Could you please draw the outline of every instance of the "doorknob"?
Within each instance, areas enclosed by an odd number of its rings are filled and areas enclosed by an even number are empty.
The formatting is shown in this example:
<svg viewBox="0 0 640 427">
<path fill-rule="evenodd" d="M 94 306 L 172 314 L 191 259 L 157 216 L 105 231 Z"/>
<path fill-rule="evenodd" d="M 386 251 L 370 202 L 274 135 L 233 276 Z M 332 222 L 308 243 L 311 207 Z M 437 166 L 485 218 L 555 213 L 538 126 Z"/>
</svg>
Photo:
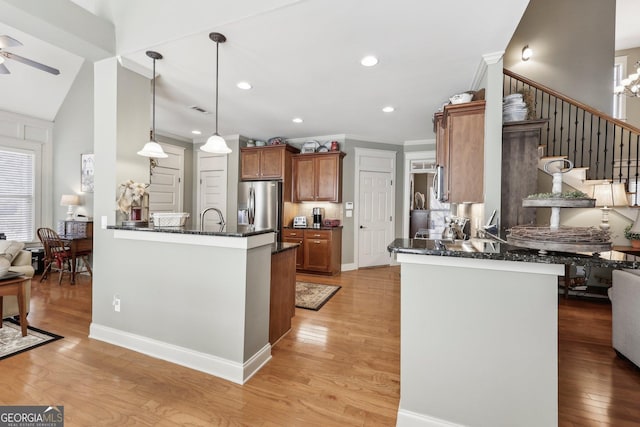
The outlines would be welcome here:
<svg viewBox="0 0 640 427">
<path fill-rule="evenodd" d="M 366 227 L 362 225 L 361 224 L 359 228 L 362 229 L 366 228 Z"/>
</svg>

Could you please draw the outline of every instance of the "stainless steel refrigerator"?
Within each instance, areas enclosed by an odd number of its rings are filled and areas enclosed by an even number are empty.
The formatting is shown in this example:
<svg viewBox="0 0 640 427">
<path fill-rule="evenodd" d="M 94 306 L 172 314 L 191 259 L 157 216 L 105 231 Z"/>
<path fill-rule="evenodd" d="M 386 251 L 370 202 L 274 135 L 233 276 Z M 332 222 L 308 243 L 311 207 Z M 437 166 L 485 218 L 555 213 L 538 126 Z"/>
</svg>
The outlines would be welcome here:
<svg viewBox="0 0 640 427">
<path fill-rule="evenodd" d="M 253 225 L 257 228 L 273 228 L 276 232 L 276 241 L 281 241 L 283 201 L 282 192 L 282 182 L 278 181 L 245 181 L 239 183 L 238 194 L 238 224 Z"/>
</svg>

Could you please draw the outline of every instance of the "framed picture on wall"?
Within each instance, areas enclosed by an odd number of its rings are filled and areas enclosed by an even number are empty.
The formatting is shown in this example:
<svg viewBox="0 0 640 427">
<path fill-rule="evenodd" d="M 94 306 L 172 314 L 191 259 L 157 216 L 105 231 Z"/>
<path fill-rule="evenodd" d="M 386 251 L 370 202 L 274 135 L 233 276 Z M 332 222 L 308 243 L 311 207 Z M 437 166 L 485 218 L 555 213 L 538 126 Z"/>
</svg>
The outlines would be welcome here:
<svg viewBox="0 0 640 427">
<path fill-rule="evenodd" d="M 94 154 L 81 154 L 81 192 L 87 192 L 92 193 L 94 190 Z"/>
</svg>

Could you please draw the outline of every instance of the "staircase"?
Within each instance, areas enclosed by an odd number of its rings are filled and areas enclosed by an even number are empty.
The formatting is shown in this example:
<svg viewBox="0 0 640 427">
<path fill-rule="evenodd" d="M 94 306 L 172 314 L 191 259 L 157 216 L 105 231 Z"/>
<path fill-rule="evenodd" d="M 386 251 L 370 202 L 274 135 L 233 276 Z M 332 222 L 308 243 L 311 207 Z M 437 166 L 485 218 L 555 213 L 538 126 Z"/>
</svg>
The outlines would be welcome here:
<svg viewBox="0 0 640 427">
<path fill-rule="evenodd" d="M 574 164 L 574 170 L 563 175 L 566 183 L 582 191 L 589 188 L 590 184 L 604 180 L 624 183 L 628 193 L 631 193 L 632 206 L 638 206 L 638 198 L 640 178 L 640 129 L 621 121 L 545 86 L 528 79 L 504 68 L 503 89 L 504 96 L 514 93 L 526 92 L 531 96 L 533 109 L 531 119 L 548 119 L 547 124 L 542 133 L 539 152 L 542 155 L 538 165 L 543 165 L 549 160 L 555 158 L 567 158 Z"/>
</svg>

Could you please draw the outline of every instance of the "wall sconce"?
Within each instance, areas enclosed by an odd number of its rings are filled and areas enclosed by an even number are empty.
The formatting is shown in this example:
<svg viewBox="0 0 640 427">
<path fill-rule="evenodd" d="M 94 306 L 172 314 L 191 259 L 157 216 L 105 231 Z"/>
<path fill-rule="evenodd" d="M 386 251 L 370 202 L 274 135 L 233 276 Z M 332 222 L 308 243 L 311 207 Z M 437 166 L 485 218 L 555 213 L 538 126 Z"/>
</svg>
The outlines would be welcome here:
<svg viewBox="0 0 640 427">
<path fill-rule="evenodd" d="M 532 49 L 527 45 L 523 47 L 522 52 L 522 59 L 523 61 L 527 61 L 532 57 L 533 53 Z"/>
</svg>

